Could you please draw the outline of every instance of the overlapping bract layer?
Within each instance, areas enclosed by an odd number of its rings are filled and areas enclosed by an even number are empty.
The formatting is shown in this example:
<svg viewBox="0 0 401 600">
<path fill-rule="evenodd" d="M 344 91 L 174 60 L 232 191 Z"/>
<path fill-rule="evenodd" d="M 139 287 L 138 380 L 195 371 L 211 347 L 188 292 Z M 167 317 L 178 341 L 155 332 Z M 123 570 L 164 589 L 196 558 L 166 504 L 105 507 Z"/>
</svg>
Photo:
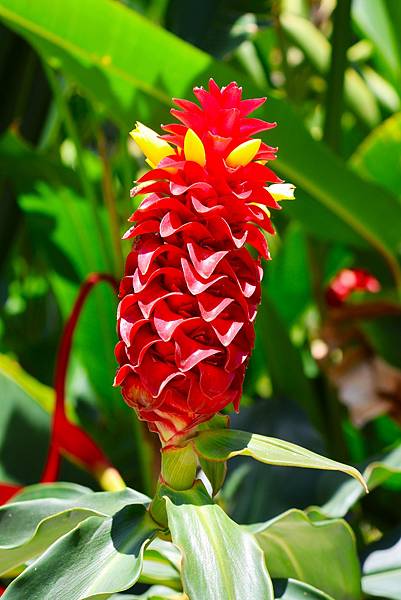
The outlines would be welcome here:
<svg viewBox="0 0 401 600">
<path fill-rule="evenodd" d="M 131 193 L 147 195 L 130 220 L 135 224 L 124 237 L 136 239 L 126 262 L 125 274 L 121 282 L 118 315 L 119 341 L 115 349 L 120 366 L 115 383 L 121 385 L 124 398 L 164 441 L 208 419 L 231 402 L 238 409 L 246 365 L 254 343 L 254 321 L 260 300 L 262 271 L 260 257 L 269 258 L 266 240 L 262 230 L 273 233 L 269 209 L 280 207 L 266 186 L 268 182 L 279 185 L 281 181 L 264 163 L 275 158 L 275 149 L 250 136 L 271 128 L 274 124 L 246 116 L 261 105 L 265 99 L 241 100 L 241 89 L 234 82 L 221 89 L 211 79 L 208 92 L 201 88 L 193 89 L 200 105 L 184 100 L 174 100 L 180 110 L 172 109 L 171 113 L 181 122 L 162 127 L 166 132 L 152 154 L 145 126 L 139 126 L 133 136 L 144 150 L 153 169 L 140 179 Z M 248 249 L 249 244 L 259 258 L 255 259 Z"/>
</svg>

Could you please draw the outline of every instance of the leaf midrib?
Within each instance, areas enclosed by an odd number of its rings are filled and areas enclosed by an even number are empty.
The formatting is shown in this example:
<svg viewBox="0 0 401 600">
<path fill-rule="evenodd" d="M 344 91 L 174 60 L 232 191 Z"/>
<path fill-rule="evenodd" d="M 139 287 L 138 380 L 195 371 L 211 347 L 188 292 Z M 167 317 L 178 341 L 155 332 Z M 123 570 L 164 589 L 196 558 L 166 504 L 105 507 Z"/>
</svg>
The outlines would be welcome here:
<svg viewBox="0 0 401 600">
<path fill-rule="evenodd" d="M 164 104 L 170 105 L 170 97 L 156 88 L 139 79 L 129 74 L 124 70 L 117 67 L 112 63 L 105 65 L 100 55 L 90 52 L 63 38 L 45 29 L 31 20 L 25 18 L 6 8 L 0 4 L 0 13 L 4 18 L 12 21 L 21 27 L 37 35 L 51 43 L 73 54 L 77 55 L 88 62 L 96 63 L 102 70 L 109 70 L 117 76 L 145 92 Z M 119 6 L 120 10 L 129 10 L 124 7 Z M 141 18 L 147 23 L 147 19 Z M 140 18 L 140 15 L 136 15 Z"/>
</svg>

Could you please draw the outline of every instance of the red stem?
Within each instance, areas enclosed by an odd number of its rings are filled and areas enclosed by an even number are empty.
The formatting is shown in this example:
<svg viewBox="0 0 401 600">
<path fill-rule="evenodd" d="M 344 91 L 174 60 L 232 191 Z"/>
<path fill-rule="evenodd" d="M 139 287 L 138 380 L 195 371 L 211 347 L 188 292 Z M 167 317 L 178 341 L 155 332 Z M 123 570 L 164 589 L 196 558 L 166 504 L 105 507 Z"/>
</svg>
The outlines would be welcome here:
<svg viewBox="0 0 401 600">
<path fill-rule="evenodd" d="M 82 285 L 70 316 L 65 325 L 60 344 L 56 360 L 55 377 L 55 387 L 56 399 L 55 408 L 53 416 L 50 447 L 47 460 L 41 480 L 43 482 L 49 482 L 57 480 L 60 464 L 60 446 L 57 434 L 59 428 L 67 419 L 65 411 L 65 403 L 66 379 L 74 333 L 85 302 L 90 292 L 98 283 L 103 282 L 109 283 L 117 293 L 118 288 L 118 284 L 115 278 L 109 274 L 95 273 L 91 273 L 87 278 Z"/>
</svg>

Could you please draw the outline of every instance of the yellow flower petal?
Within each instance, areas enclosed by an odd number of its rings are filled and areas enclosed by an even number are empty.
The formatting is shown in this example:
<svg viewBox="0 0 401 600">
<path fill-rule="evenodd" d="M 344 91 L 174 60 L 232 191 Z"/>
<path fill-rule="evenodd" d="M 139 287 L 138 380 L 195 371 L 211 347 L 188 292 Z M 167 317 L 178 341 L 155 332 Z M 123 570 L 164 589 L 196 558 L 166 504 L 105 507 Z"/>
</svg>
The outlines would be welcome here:
<svg viewBox="0 0 401 600">
<path fill-rule="evenodd" d="M 226 163 L 229 167 L 233 167 L 245 166 L 254 158 L 258 151 L 260 147 L 261 143 L 261 139 L 252 139 L 243 143 L 238 146 L 230 153 L 226 159 Z"/>
<path fill-rule="evenodd" d="M 276 202 L 279 202 L 283 200 L 291 200 L 295 199 L 294 193 L 295 189 L 295 185 L 288 183 L 284 183 L 280 184 L 272 184 L 266 188 L 270 194 L 271 194 Z"/>
<path fill-rule="evenodd" d="M 161 139 L 157 133 L 148 127 L 139 122 L 136 122 L 136 126 L 130 133 L 130 135 L 134 140 L 147 158 L 147 163 L 151 166 L 157 166 L 162 159 L 175 153 L 174 149 L 165 140 Z"/>
<path fill-rule="evenodd" d="M 193 130 L 189 128 L 186 133 L 184 140 L 184 152 L 186 160 L 192 161 L 197 163 L 203 167 L 206 163 L 206 157 L 204 145 L 199 137 Z"/>
</svg>

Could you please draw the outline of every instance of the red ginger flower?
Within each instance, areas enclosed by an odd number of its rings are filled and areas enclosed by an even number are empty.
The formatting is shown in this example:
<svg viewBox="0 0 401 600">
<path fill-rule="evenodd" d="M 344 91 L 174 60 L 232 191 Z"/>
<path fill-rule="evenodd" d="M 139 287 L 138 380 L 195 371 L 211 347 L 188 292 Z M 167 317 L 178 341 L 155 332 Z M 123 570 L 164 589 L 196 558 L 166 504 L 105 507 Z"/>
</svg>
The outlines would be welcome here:
<svg viewBox="0 0 401 600">
<path fill-rule="evenodd" d="M 262 270 L 259 257 L 270 258 L 263 230 L 273 234 L 269 208 L 280 208 L 276 200 L 293 197 L 293 186 L 285 185 L 265 163 L 275 158 L 276 149 L 250 137 L 276 125 L 246 116 L 264 103 L 265 98 L 241 100 L 242 89 L 233 82 L 221 89 L 210 79 L 209 91 L 196 87 L 193 92 L 201 105 L 179 99 L 173 100 L 181 110 L 172 109 L 171 113 L 182 123 L 162 126 L 167 133 L 161 137 L 140 123 L 131 134 L 146 155 L 152 170 L 139 179 L 131 195 L 146 194 L 145 198 L 130 219 L 135 224 L 123 237 L 136 239 L 126 262 L 125 273 L 120 286 L 121 301 L 118 310 L 118 331 L 120 340 L 115 348 L 119 365 L 115 385 L 121 385 L 124 398 L 165 442 L 178 433 L 184 433 L 211 417 L 230 403 L 238 410 L 245 371 L 254 343 L 254 322 L 260 301 Z M 247 246 L 253 248 L 259 258 L 253 257 Z"/>
<path fill-rule="evenodd" d="M 380 283 L 376 278 L 367 271 L 363 269 L 346 268 L 338 272 L 326 290 L 326 301 L 329 306 L 334 307 L 339 307 L 343 305 L 351 294 L 355 291 L 360 291 L 374 293 L 379 292 L 381 288 Z"/>
</svg>

